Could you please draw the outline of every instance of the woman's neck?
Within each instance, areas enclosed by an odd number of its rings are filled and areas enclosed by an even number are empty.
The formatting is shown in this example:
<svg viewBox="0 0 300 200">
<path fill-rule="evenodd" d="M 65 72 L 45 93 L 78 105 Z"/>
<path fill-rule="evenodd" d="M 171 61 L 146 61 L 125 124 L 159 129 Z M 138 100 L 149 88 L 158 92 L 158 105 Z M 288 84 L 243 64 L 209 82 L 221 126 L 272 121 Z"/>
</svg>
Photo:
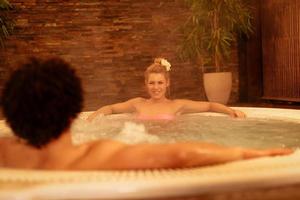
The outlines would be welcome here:
<svg viewBox="0 0 300 200">
<path fill-rule="evenodd" d="M 163 103 L 168 101 L 170 100 L 165 97 L 162 98 L 158 99 L 149 98 L 151 99 L 147 100 L 151 103 Z"/>
</svg>

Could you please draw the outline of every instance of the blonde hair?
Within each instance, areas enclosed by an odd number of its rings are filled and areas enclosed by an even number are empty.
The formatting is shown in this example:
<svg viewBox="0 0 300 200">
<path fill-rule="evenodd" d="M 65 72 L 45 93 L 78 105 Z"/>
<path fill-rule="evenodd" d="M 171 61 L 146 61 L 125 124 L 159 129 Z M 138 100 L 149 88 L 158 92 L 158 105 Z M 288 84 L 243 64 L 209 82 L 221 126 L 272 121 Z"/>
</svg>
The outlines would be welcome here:
<svg viewBox="0 0 300 200">
<path fill-rule="evenodd" d="M 148 67 L 147 68 L 145 72 L 144 73 L 145 81 L 147 81 L 149 77 L 149 74 L 154 73 L 158 73 L 163 74 L 167 81 L 171 80 L 170 79 L 170 72 L 168 71 L 167 70 L 166 66 L 162 65 L 161 62 L 164 59 L 162 58 L 155 58 L 153 63 Z"/>
</svg>

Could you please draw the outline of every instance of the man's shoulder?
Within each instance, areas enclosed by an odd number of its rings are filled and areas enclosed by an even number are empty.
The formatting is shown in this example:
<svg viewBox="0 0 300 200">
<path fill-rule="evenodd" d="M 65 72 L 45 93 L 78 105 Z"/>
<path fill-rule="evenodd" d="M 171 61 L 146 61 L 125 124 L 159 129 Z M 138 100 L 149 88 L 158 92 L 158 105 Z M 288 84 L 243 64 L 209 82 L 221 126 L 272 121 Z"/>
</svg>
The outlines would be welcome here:
<svg viewBox="0 0 300 200">
<path fill-rule="evenodd" d="M 0 137 L 0 149 L 6 147 L 7 147 L 13 144 L 18 143 L 18 141 L 16 137 L 12 137 L 11 136 L 7 137 Z"/>
<path fill-rule="evenodd" d="M 98 140 L 96 141 L 83 144 L 76 148 L 82 149 L 78 159 L 74 163 L 72 167 L 72 168 L 77 169 L 109 169 L 112 164 L 112 163 L 117 162 L 118 158 L 114 156 L 121 151 L 126 145 L 123 143 L 114 140 L 110 140 L 106 139 L 104 140 Z"/>
</svg>

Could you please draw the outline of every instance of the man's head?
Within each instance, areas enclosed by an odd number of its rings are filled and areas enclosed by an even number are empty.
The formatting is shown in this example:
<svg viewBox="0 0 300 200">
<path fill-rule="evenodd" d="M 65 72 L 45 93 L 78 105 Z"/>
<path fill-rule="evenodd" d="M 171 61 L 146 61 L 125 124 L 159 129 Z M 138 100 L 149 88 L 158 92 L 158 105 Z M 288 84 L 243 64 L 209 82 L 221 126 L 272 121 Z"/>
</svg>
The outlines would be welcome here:
<svg viewBox="0 0 300 200">
<path fill-rule="evenodd" d="M 51 141 L 59 137 L 63 132 L 69 128 L 72 121 L 82 109 L 83 99 L 81 82 L 75 72 L 68 63 L 59 58 L 54 58 L 43 60 L 35 58 L 31 58 L 30 60 L 22 65 L 12 73 L 5 85 L 2 94 L 1 102 L 3 107 L 3 113 L 6 118 L 7 122 L 17 136 L 26 140 L 29 144 L 39 148 L 47 144 Z"/>
</svg>

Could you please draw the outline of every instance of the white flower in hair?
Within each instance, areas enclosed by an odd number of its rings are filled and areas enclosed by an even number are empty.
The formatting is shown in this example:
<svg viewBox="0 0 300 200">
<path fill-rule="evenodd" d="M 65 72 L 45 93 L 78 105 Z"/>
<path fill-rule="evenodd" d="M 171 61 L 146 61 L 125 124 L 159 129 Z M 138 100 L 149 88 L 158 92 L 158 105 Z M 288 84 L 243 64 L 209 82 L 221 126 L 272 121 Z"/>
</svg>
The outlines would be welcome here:
<svg viewBox="0 0 300 200">
<path fill-rule="evenodd" d="M 165 59 L 161 59 L 161 65 L 166 67 L 166 70 L 169 71 L 171 70 L 171 64 Z"/>
</svg>

